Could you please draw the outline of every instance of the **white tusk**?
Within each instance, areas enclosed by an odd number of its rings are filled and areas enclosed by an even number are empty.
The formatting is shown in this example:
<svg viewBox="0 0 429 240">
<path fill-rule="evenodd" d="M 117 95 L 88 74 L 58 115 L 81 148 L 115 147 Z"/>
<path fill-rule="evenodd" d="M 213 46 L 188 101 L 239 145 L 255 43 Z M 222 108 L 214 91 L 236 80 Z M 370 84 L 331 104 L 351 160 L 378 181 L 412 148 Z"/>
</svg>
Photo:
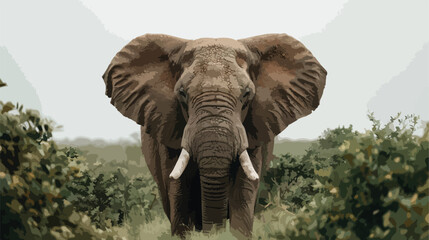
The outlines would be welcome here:
<svg viewBox="0 0 429 240">
<path fill-rule="evenodd" d="M 241 165 L 246 175 L 249 179 L 254 180 L 259 179 L 259 177 L 254 168 L 253 167 L 252 163 L 248 154 L 247 150 L 246 150 L 240 155 L 239 160 Z"/>
<path fill-rule="evenodd" d="M 169 176 L 170 178 L 177 179 L 181 176 L 185 169 L 188 164 L 189 160 L 190 157 L 188 152 L 183 148 L 180 155 L 174 168 Z"/>
</svg>

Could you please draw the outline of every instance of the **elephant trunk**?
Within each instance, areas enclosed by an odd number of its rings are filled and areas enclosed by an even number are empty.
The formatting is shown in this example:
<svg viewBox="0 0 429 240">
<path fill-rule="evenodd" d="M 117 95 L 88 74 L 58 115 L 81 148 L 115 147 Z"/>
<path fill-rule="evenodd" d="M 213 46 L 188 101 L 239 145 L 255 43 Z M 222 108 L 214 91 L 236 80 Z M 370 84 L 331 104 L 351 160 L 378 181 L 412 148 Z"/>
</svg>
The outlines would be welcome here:
<svg viewBox="0 0 429 240">
<path fill-rule="evenodd" d="M 225 114 L 229 109 L 225 107 L 219 106 L 217 108 L 212 106 L 201 108 L 197 118 L 192 126 L 194 130 L 190 137 L 191 141 L 190 147 L 192 151 L 192 157 L 198 164 L 200 176 L 203 231 L 209 231 L 213 228 L 217 229 L 225 226 L 225 222 L 228 214 L 228 207 L 231 169 L 232 163 L 236 161 L 241 144 L 240 134 L 236 126 L 236 122 L 238 118 L 232 115 Z"/>
<path fill-rule="evenodd" d="M 237 156 L 237 138 L 231 128 L 216 126 L 205 126 L 194 135 L 192 147 L 195 159 L 199 166 L 201 189 L 203 231 L 208 231 L 214 227 L 217 229 L 224 226 L 228 211 L 228 201 L 231 166 L 232 162 L 236 160 Z"/>
<path fill-rule="evenodd" d="M 225 227 L 225 222 L 227 218 L 228 210 L 229 182 L 230 184 L 229 176 L 217 177 L 208 177 L 201 174 L 200 181 L 201 185 L 202 215 L 202 230 L 207 232 L 214 228 L 217 229 Z"/>
<path fill-rule="evenodd" d="M 197 162 L 200 175 L 203 231 L 209 231 L 213 228 L 224 227 L 228 214 L 228 206 L 231 181 L 234 162 L 239 161 L 249 178 L 254 180 L 258 177 L 253 168 L 246 150 L 248 145 L 246 132 L 241 122 L 241 117 L 234 102 L 228 100 L 231 98 L 224 94 L 219 93 L 215 94 L 204 94 L 196 98 L 201 101 L 195 101 L 190 109 L 188 122 L 185 128 L 182 140 L 182 152 L 170 177 L 178 179 L 183 171 L 189 159 Z M 242 109 L 239 105 L 238 109 Z"/>
</svg>

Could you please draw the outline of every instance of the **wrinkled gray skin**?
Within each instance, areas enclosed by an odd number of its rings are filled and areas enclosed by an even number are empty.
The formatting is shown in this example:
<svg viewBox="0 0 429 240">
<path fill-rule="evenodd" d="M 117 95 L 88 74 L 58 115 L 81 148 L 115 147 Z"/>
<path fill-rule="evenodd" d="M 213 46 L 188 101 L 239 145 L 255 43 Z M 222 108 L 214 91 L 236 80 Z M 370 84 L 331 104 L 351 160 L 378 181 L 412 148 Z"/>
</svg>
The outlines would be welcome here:
<svg viewBox="0 0 429 240">
<path fill-rule="evenodd" d="M 164 209 L 171 222 L 173 234 L 183 235 L 185 231 L 194 228 L 208 231 L 213 227 L 224 227 L 226 218 L 230 219 L 232 229 L 246 237 L 251 235 L 259 179 L 253 181 L 247 177 L 238 161 L 240 154 L 247 151 L 255 171 L 261 176 L 262 165 L 269 162 L 273 147 L 274 137 L 295 120 L 310 113 L 317 107 L 325 84 L 326 71 L 303 45 L 296 40 L 284 34 L 271 34 L 241 40 L 223 39 L 210 39 L 186 40 L 163 35 L 145 35 L 134 40 L 121 50 L 112 61 L 104 76 L 107 95 L 112 98 L 111 102 L 121 113 L 142 125 L 142 150 L 149 168 L 159 187 Z M 183 148 L 190 154 L 189 164 L 178 180 L 168 178 Z"/>
</svg>

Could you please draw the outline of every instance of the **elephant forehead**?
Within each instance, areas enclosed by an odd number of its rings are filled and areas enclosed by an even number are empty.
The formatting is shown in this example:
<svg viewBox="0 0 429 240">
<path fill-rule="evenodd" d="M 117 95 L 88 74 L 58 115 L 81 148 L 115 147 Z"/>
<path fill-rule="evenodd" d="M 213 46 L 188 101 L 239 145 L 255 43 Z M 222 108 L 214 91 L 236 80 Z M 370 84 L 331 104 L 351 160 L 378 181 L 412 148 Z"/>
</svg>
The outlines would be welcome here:
<svg viewBox="0 0 429 240">
<path fill-rule="evenodd" d="M 195 58 L 201 61 L 217 63 L 228 62 L 232 62 L 235 57 L 235 52 L 233 49 L 225 48 L 221 46 L 217 45 L 212 45 L 208 46 L 205 46 L 195 50 Z"/>
<path fill-rule="evenodd" d="M 194 51 L 199 53 L 210 52 L 214 52 L 216 51 L 221 52 L 224 54 L 228 52 L 235 55 L 235 52 L 241 52 L 245 53 L 246 49 L 244 45 L 238 41 L 237 41 L 233 39 L 225 38 L 201 38 L 203 39 L 198 39 L 190 42 L 186 45 L 185 49 L 185 53 L 186 52 Z"/>
</svg>

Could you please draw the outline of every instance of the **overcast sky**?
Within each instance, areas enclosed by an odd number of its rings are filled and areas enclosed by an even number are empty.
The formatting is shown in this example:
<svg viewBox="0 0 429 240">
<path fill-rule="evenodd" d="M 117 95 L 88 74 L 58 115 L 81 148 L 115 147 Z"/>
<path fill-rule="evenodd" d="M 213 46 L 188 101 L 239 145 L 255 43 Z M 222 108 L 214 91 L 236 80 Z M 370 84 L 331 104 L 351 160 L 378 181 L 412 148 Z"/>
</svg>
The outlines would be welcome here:
<svg viewBox="0 0 429 240">
<path fill-rule="evenodd" d="M 56 133 L 57 138 L 73 138 L 81 136 L 111 140 L 125 138 L 139 130 L 138 126 L 120 114 L 110 103 L 104 92 L 105 87 L 101 77 L 111 59 L 118 50 L 133 38 L 146 33 L 162 33 L 189 39 L 205 37 L 228 37 L 236 39 L 267 33 L 286 33 L 300 39 L 313 53 L 328 71 L 327 85 L 319 108 L 312 114 L 292 124 L 280 136 L 294 139 L 303 138 L 315 139 L 327 128 L 352 124 L 359 130 L 370 127 L 366 115 L 368 108 L 375 111 L 382 120 L 388 119 L 388 115 L 412 105 L 412 111 L 428 119 L 427 103 L 418 105 L 413 103 L 426 101 L 424 93 L 421 100 L 414 91 L 429 92 L 427 67 L 420 67 L 428 60 L 424 44 L 429 42 L 428 1 L 357 0 L 313 1 L 153 1 L 146 3 L 142 1 L 50 0 L 30 1 L 12 1 L 0 0 L 0 76 L 10 87 L 0 89 L 0 100 L 20 101 L 26 106 L 41 109 L 44 114 L 64 126 L 62 132 Z M 395 105 L 392 98 L 401 88 L 403 101 Z M 382 106 L 389 106 L 388 111 Z"/>
</svg>

